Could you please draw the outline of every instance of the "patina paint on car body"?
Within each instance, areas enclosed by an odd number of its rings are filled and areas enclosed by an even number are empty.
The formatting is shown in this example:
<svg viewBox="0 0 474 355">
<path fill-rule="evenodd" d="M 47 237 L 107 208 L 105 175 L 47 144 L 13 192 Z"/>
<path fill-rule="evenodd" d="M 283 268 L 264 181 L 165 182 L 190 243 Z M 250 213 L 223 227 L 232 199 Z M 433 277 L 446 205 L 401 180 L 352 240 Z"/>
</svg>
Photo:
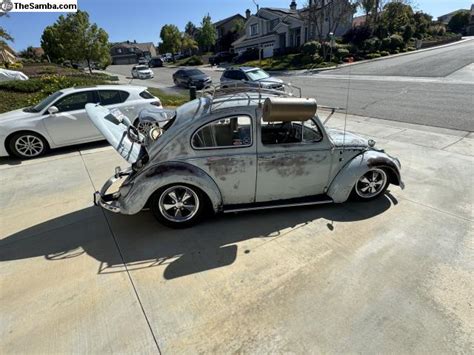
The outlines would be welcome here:
<svg viewBox="0 0 474 355">
<path fill-rule="evenodd" d="M 390 183 L 402 185 L 399 172 L 400 166 L 399 162 L 382 151 L 372 148 L 364 138 L 334 130 L 326 130 L 317 115 L 313 119 L 313 124 L 319 131 L 321 137 L 314 140 L 291 143 L 264 144 L 262 137 L 262 97 L 246 94 L 212 99 L 205 97 L 193 101 L 179 108 L 172 124 L 158 140 L 146 145 L 149 160 L 129 177 L 119 190 L 117 204 L 123 214 L 135 214 L 142 210 L 154 193 L 172 185 L 188 185 L 200 189 L 207 197 L 214 212 L 232 210 L 232 206 L 251 205 L 257 203 L 268 203 L 314 196 L 325 196 L 324 202 L 345 202 L 359 178 L 373 167 L 381 167 L 387 170 Z M 250 117 L 251 144 L 210 148 L 193 146 L 193 135 L 209 123 L 236 117 Z"/>
</svg>

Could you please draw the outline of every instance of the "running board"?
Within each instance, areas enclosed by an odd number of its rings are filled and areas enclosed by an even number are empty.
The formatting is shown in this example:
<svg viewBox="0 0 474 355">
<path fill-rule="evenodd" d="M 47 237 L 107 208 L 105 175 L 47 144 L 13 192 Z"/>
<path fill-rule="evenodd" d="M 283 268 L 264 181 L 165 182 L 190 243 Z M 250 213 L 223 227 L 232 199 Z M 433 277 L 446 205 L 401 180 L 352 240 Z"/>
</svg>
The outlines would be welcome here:
<svg viewBox="0 0 474 355">
<path fill-rule="evenodd" d="M 248 211 L 255 210 L 261 210 L 281 208 L 315 205 L 333 203 L 332 199 L 325 195 L 321 196 L 317 196 L 310 198 L 302 198 L 285 200 L 281 200 L 248 204 L 232 205 L 224 206 L 223 213 L 232 213 Z"/>
</svg>

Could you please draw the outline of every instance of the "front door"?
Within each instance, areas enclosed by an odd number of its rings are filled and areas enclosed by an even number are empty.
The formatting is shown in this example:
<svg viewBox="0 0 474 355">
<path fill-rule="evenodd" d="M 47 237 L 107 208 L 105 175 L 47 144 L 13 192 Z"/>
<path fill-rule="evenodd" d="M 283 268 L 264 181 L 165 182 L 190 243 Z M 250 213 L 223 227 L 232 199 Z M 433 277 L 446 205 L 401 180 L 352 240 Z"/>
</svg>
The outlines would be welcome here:
<svg viewBox="0 0 474 355">
<path fill-rule="evenodd" d="M 264 202 L 319 195 L 324 193 L 328 183 L 331 164 L 331 146 L 328 140 L 322 134 L 320 129 L 314 121 L 310 120 L 306 122 L 261 122 L 257 158 L 257 179 L 256 202 Z"/>
<path fill-rule="evenodd" d="M 46 116 L 44 120 L 46 128 L 53 141 L 57 145 L 65 145 L 86 142 L 100 139 L 102 135 L 95 127 L 89 118 L 85 110 L 86 103 L 95 103 L 99 102 L 96 91 L 82 91 L 76 93 L 70 94 L 63 97 L 58 100 L 52 105 L 58 108 L 58 112 L 54 114 L 45 113 Z"/>
<path fill-rule="evenodd" d="M 224 205 L 231 205 L 253 203 L 255 198 L 256 170 L 256 145 L 254 141 L 255 129 L 250 116 L 236 114 L 214 120 L 205 125 L 195 132 L 191 138 L 192 147 L 194 151 L 194 155 L 186 161 L 204 170 L 216 183 L 222 195 Z"/>
</svg>

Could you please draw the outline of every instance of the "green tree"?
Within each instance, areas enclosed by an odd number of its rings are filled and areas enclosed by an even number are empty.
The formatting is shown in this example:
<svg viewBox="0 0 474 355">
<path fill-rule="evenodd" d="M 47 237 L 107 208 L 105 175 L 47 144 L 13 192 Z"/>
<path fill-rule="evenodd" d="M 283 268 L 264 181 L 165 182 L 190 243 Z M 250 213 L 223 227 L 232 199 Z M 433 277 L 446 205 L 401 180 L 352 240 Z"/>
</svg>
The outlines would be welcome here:
<svg viewBox="0 0 474 355">
<path fill-rule="evenodd" d="M 464 34 L 469 23 L 470 19 L 470 11 L 466 10 L 462 10 L 462 11 L 457 12 L 451 19 L 448 24 L 448 29 L 453 32 L 456 33 L 460 33 Z"/>
<path fill-rule="evenodd" d="M 0 49 L 7 45 L 7 41 L 13 42 L 14 39 L 13 38 L 1 25 L 0 27 Z M 2 12 L 1 14 L 0 12 L 0 17 L 4 16 L 8 17 L 8 14 L 6 14 Z"/>
<path fill-rule="evenodd" d="M 202 21 L 201 28 L 197 37 L 197 41 L 201 50 L 205 51 L 209 51 L 211 47 L 216 44 L 217 37 L 217 33 L 215 28 L 212 22 L 209 14 L 204 17 Z"/>
<path fill-rule="evenodd" d="M 389 34 L 402 33 L 404 32 L 405 27 L 414 23 L 414 15 L 412 7 L 402 2 L 389 2 L 384 8 L 382 15 L 382 24 L 388 32 Z"/>
<path fill-rule="evenodd" d="M 185 29 L 185 33 L 191 37 L 194 38 L 197 30 L 197 27 L 190 21 L 186 24 Z"/>
<path fill-rule="evenodd" d="M 56 61 L 63 58 L 73 61 L 86 61 L 90 72 L 92 73 L 92 61 L 99 62 L 102 66 L 106 66 L 111 63 L 109 48 L 108 36 L 107 32 L 95 24 L 91 24 L 89 20 L 89 16 L 87 12 L 79 10 L 77 13 L 70 13 L 65 17 L 61 15 L 55 24 L 47 27 L 43 33 L 42 40 L 42 46 L 48 56 Z"/>
<path fill-rule="evenodd" d="M 58 29 L 58 24 L 53 24 L 55 25 L 47 26 L 44 30 L 41 39 L 41 46 L 44 50 L 45 54 L 51 62 L 59 63 L 65 59 L 63 48 L 61 42 L 59 38 Z"/>
<path fill-rule="evenodd" d="M 432 16 L 421 11 L 419 11 L 414 14 L 415 28 L 415 32 L 414 36 L 419 39 L 422 39 L 427 32 L 429 28 L 432 23 Z"/>
<path fill-rule="evenodd" d="M 362 9 L 366 18 L 366 25 L 370 25 L 372 23 L 371 16 L 375 14 L 376 0 L 359 0 L 359 5 Z"/>
<path fill-rule="evenodd" d="M 240 18 L 238 18 L 234 23 L 232 29 L 233 32 L 237 34 L 242 34 L 245 28 L 245 21 Z"/>
<path fill-rule="evenodd" d="M 196 41 L 188 34 L 184 33 L 181 40 L 181 48 L 182 52 L 186 52 L 188 55 L 192 55 L 194 52 L 198 50 L 198 45 Z"/>
<path fill-rule="evenodd" d="M 159 46 L 160 53 L 172 53 L 173 55 L 179 51 L 181 47 L 181 34 L 177 26 L 169 24 L 163 26 L 160 33 L 160 37 L 162 41 Z"/>
</svg>

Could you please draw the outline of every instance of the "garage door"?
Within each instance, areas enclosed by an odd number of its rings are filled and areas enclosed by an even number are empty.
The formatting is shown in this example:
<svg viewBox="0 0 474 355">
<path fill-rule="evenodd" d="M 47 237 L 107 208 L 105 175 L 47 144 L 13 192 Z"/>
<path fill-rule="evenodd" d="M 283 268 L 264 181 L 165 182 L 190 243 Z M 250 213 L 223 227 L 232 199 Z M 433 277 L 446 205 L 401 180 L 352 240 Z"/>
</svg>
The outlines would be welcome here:
<svg viewBox="0 0 474 355">
<path fill-rule="evenodd" d="M 272 44 L 265 44 L 263 47 L 263 58 L 265 58 L 272 57 L 273 55 L 274 45 Z"/>
</svg>

